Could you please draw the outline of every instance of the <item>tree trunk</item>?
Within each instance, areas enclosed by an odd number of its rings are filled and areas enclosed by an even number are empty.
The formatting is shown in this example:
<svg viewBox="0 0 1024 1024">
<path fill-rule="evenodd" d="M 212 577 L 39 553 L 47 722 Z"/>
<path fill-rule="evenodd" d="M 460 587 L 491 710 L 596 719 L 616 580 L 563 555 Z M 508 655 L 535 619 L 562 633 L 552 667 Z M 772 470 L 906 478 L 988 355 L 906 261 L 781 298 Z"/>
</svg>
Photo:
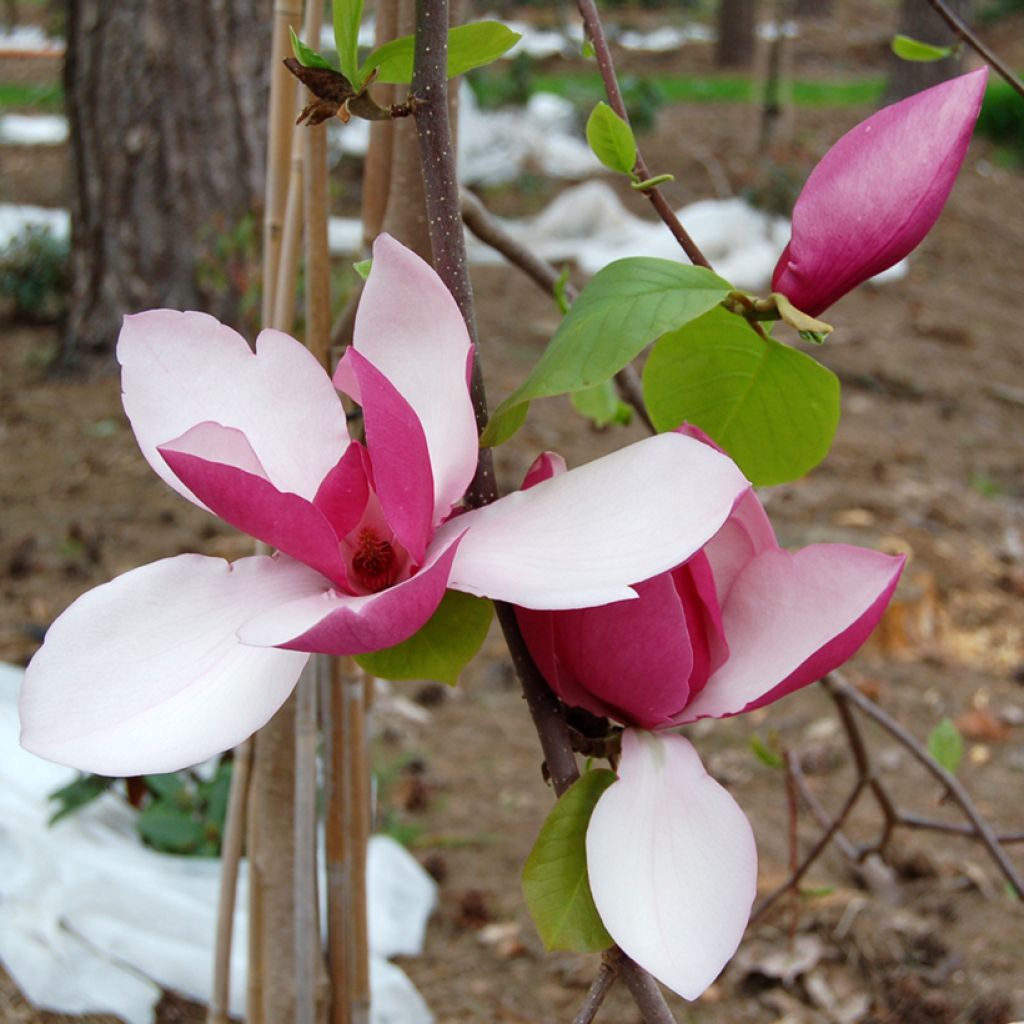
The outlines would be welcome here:
<svg viewBox="0 0 1024 1024">
<path fill-rule="evenodd" d="M 756 0 L 720 0 L 717 19 L 717 36 L 715 56 L 716 67 L 749 67 L 753 61 L 755 45 Z"/>
<path fill-rule="evenodd" d="M 69 0 L 66 6 L 67 54 L 64 71 L 72 169 L 71 212 L 71 302 L 63 361 L 113 346 L 123 314 L 154 306 L 203 309 L 228 322 L 238 322 L 242 298 L 255 282 L 252 215 L 261 203 L 271 0 Z"/>
<path fill-rule="evenodd" d="M 835 4 L 834 0 L 796 0 L 794 11 L 795 16 L 800 17 L 830 17 L 834 12 L 835 8 Z"/>
<path fill-rule="evenodd" d="M 893 54 L 890 58 L 890 69 L 885 102 L 892 103 L 946 80 L 960 73 L 962 61 L 960 55 L 933 62 L 914 62 L 902 60 Z M 902 0 L 900 12 L 898 32 L 920 41 L 941 46 L 953 45 L 957 38 L 926 0 Z M 971 16 L 971 0 L 948 0 L 949 8 L 968 24 Z"/>
</svg>

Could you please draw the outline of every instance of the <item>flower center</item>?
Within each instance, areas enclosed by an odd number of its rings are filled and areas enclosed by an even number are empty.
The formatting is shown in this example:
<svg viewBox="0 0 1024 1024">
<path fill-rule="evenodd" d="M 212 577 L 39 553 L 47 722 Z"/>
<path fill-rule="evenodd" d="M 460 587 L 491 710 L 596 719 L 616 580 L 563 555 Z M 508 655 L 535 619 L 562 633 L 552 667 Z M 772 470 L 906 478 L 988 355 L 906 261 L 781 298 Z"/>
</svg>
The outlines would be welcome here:
<svg viewBox="0 0 1024 1024">
<path fill-rule="evenodd" d="M 398 560 L 392 545 L 380 537 L 371 527 L 363 527 L 358 534 L 351 562 L 351 567 L 359 582 L 371 592 L 378 592 L 392 585 L 395 581 L 398 571 Z"/>
</svg>

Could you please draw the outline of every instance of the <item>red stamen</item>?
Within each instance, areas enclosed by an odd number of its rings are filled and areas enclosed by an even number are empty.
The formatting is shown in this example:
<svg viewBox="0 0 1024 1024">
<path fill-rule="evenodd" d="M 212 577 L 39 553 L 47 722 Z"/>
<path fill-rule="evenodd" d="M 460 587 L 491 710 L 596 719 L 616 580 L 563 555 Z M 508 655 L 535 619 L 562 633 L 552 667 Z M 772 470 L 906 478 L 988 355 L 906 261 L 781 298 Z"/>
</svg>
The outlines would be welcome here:
<svg viewBox="0 0 1024 1024">
<path fill-rule="evenodd" d="M 356 547 L 352 558 L 351 567 L 358 581 L 370 591 L 375 592 L 385 589 L 394 583 L 397 573 L 397 558 L 391 544 L 379 537 L 373 529 L 365 526 L 359 533 Z"/>
</svg>

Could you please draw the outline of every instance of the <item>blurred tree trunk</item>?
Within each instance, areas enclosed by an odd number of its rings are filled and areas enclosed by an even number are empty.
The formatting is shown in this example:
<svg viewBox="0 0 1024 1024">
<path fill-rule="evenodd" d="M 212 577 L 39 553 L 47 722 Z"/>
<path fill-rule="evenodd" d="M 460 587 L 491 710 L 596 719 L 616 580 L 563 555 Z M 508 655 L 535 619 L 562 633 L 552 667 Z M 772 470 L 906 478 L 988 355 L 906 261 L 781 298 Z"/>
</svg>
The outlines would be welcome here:
<svg viewBox="0 0 1024 1024">
<path fill-rule="evenodd" d="M 231 323 L 238 320 L 242 294 L 252 286 L 256 254 L 247 234 L 246 218 L 261 204 L 271 1 L 265 0 L 67 0 L 64 86 L 70 131 L 71 173 L 71 305 L 61 362 L 113 347 L 123 314 L 154 306 L 203 309 Z"/>
<path fill-rule="evenodd" d="M 912 62 L 899 59 L 893 53 L 890 57 L 890 67 L 885 102 L 891 103 L 944 81 L 961 72 L 962 59 L 958 56 L 931 62 Z M 954 44 L 957 39 L 946 24 L 925 0 L 901 0 L 900 14 L 897 32 L 933 45 L 946 46 Z M 970 23 L 972 0 L 948 0 L 948 7 L 965 22 Z"/>
<path fill-rule="evenodd" d="M 794 14 L 798 17 L 827 17 L 833 15 L 835 8 L 835 0 L 796 0 Z"/>
<path fill-rule="evenodd" d="M 755 46 L 756 0 L 720 0 L 717 18 L 717 37 L 715 55 L 716 67 L 749 67 L 753 61 Z"/>
</svg>

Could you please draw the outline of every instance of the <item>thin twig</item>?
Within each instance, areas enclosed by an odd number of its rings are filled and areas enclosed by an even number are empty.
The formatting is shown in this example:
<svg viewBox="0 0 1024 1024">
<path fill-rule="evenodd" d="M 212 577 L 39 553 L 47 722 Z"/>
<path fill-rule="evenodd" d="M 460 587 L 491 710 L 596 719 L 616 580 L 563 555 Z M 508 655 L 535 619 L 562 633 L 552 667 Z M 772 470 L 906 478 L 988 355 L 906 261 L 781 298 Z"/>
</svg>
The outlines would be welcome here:
<svg viewBox="0 0 1024 1024">
<path fill-rule="evenodd" d="M 974 34 L 972 30 L 951 10 L 943 0 L 927 0 L 932 7 L 958 37 L 974 49 L 1017 93 L 1024 97 L 1024 84 L 1002 60 Z"/>
<path fill-rule="evenodd" d="M 622 957 L 621 951 L 616 949 L 605 953 L 597 976 L 591 986 L 578 1013 L 574 1019 L 573 1024 L 591 1024 L 599 1011 L 616 979 L 621 965 Z"/>
<path fill-rule="evenodd" d="M 476 351 L 477 336 L 472 291 L 469 280 L 447 99 L 447 37 L 449 18 L 447 0 L 417 0 L 412 92 L 418 101 L 416 122 L 435 270 L 458 302 Z M 556 793 L 562 793 L 579 775 L 561 705 L 533 663 L 510 605 L 498 602 L 496 611 L 537 729 Z M 646 972 L 624 957 L 621 971 L 647 1024 L 674 1024 L 674 1019 L 656 983 Z M 498 497 L 490 450 L 482 448 L 476 476 L 467 493 L 467 503 L 474 507 L 490 503 Z M 471 393 L 479 431 L 486 427 L 488 411 L 479 358 L 474 358 Z"/>
<path fill-rule="evenodd" d="M 1024 882 L 1002 848 L 995 832 L 978 810 L 962 783 L 940 765 L 917 739 L 876 704 L 862 694 L 838 673 L 830 673 L 822 682 L 828 691 L 855 705 L 857 709 L 900 742 L 921 765 L 941 783 L 974 827 L 976 836 L 984 845 L 1007 880 L 1019 894 L 1024 895 Z"/>
<path fill-rule="evenodd" d="M 229 1024 L 231 957 L 239 866 L 244 843 L 249 782 L 252 759 L 252 740 L 246 740 L 235 749 L 232 764 L 232 773 L 222 845 L 213 980 L 207 1019 L 208 1024 Z"/>
<path fill-rule="evenodd" d="M 462 189 L 460 195 L 463 222 L 475 236 L 501 254 L 511 264 L 521 270 L 552 298 L 560 275 L 556 268 L 510 235 L 472 192 Z M 644 404 L 642 386 L 639 375 L 631 363 L 615 375 L 620 397 L 631 406 L 651 433 L 657 433 Z M 564 285 L 565 298 L 572 304 L 579 293 L 570 282 Z"/>
<path fill-rule="evenodd" d="M 629 120 L 602 23 L 594 0 L 577 0 L 577 6 L 583 19 L 588 37 L 593 45 L 598 66 L 609 102 L 614 111 L 624 120 Z M 711 269 L 710 263 L 680 222 L 659 189 L 655 186 L 641 190 L 680 245 L 692 263 Z M 651 179 L 651 174 L 638 148 L 634 170 L 640 181 Z"/>
</svg>

